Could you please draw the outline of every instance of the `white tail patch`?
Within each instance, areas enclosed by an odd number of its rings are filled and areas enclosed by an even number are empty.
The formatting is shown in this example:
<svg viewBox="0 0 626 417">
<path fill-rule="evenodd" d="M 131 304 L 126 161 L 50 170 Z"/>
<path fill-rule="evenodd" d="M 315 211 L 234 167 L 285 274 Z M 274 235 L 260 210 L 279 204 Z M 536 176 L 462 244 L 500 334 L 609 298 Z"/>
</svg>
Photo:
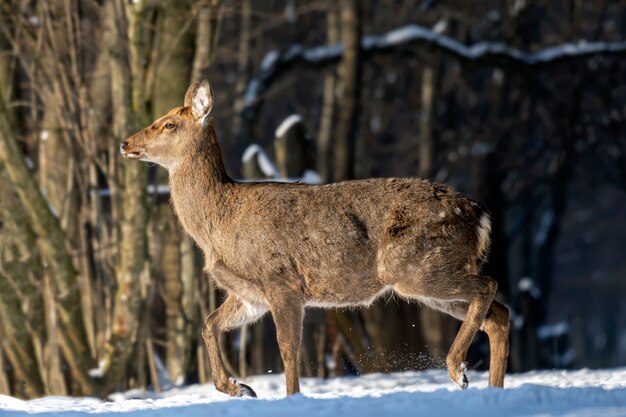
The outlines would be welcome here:
<svg viewBox="0 0 626 417">
<path fill-rule="evenodd" d="M 490 216 L 485 212 L 480 219 L 480 223 L 477 229 L 478 239 L 478 260 L 482 261 L 486 258 L 487 254 L 491 241 L 490 235 L 491 233 L 491 221 Z"/>
</svg>

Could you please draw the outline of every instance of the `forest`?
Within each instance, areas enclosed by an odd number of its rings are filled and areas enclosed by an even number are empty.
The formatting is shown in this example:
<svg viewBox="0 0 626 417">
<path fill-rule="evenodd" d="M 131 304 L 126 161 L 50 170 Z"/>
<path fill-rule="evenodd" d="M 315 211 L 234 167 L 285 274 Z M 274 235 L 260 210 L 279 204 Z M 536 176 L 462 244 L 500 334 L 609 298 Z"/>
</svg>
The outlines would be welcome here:
<svg viewBox="0 0 626 417">
<path fill-rule="evenodd" d="M 210 381 L 211 373 L 201 331 L 204 319 L 226 296 L 203 270 L 201 254 L 172 212 L 165 169 L 122 159 L 118 144 L 182 102 L 191 82 L 209 79 L 214 92 L 213 118 L 228 174 L 241 181 L 268 180 L 320 183 L 371 177 L 420 177 L 450 184 L 488 207 L 492 220 L 492 246 L 484 272 L 498 281 L 498 299 L 511 309 L 509 371 L 626 366 L 626 257 L 626 2 L 615 0 L 482 0 L 309 0 L 0 0 L 0 393 L 29 399 L 46 395 L 105 395 L 132 388 L 163 390 L 176 385 Z M 445 367 L 445 355 L 461 323 L 436 311 L 392 297 L 360 310 L 307 309 L 300 360 L 301 375 L 322 377 Z M 267 316 L 252 325 L 227 333 L 220 341 L 228 370 L 239 378 L 283 371 L 272 320 Z M 467 359 L 472 369 L 487 369 L 489 360 L 485 335 L 476 338 Z"/>
</svg>

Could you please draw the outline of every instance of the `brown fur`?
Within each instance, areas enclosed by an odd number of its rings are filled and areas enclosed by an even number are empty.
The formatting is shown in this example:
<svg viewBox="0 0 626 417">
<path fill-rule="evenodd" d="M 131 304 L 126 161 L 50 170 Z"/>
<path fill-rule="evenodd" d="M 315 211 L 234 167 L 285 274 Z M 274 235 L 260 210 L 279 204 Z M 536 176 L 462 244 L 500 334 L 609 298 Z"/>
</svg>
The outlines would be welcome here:
<svg viewBox="0 0 626 417">
<path fill-rule="evenodd" d="M 212 122 L 208 116 L 212 105 L 212 93 L 207 81 L 191 86 L 186 95 L 184 108 L 176 108 L 127 140 L 121 150 L 126 157 L 157 162 L 169 170 L 172 203 L 182 225 L 204 252 L 206 264 L 205 269 L 229 295 L 225 303 L 207 318 L 203 331 L 217 388 L 232 395 L 251 394 L 247 387 L 230 379 L 222 363 L 217 340 L 218 333 L 254 321 L 269 310 L 276 324 L 278 341 L 285 368 L 288 394 L 299 392 L 297 365 L 304 307 L 310 305 L 325 307 L 367 305 L 384 291 L 391 290 L 408 299 L 416 300 L 464 321 L 449 353 L 447 363 L 451 378 L 462 386 L 467 385 L 462 363 L 476 331 L 482 327 L 489 335 L 491 348 L 490 385 L 502 387 L 508 352 L 508 309 L 494 300 L 497 284 L 493 279 L 478 275 L 489 241 L 489 217 L 480 205 L 447 186 L 418 179 L 372 179 L 321 185 L 273 183 L 239 183 L 231 180 L 225 171 Z"/>
</svg>

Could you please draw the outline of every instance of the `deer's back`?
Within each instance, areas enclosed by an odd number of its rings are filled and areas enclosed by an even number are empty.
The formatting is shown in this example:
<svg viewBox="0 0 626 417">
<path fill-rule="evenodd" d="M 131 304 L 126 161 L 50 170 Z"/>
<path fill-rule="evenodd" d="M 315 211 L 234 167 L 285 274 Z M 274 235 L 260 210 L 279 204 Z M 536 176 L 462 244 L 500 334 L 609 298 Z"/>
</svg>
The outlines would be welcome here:
<svg viewBox="0 0 626 417">
<path fill-rule="evenodd" d="M 216 258 L 223 261 L 232 271 L 258 285 L 279 280 L 285 285 L 302 287 L 306 297 L 312 299 L 324 299 L 336 304 L 350 304 L 352 296 L 361 299 L 369 294 L 373 295 L 388 285 L 395 263 L 400 260 L 411 261 L 416 265 L 430 252 L 437 249 L 456 254 L 459 265 L 477 258 L 477 230 L 483 210 L 479 205 L 447 186 L 417 179 L 371 179 L 316 186 L 299 184 L 259 183 L 237 184 L 230 201 L 234 208 L 212 239 Z M 359 295 L 354 295 L 350 289 L 358 289 Z"/>
</svg>

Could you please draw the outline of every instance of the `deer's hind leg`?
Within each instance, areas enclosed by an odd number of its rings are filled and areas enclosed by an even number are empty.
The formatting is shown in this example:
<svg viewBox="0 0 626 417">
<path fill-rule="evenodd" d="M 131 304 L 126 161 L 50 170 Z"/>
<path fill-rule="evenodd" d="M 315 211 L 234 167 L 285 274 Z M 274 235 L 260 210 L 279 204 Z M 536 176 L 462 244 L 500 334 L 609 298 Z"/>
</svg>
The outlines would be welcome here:
<svg viewBox="0 0 626 417">
<path fill-rule="evenodd" d="M 480 329 L 487 333 L 489 340 L 490 357 L 489 376 L 489 385 L 496 387 L 503 387 L 509 351 L 509 312 L 508 308 L 498 301 L 493 300 L 486 314 L 484 322 Z M 458 319 L 464 321 L 467 311 L 467 304 L 455 302 L 447 303 L 427 303 L 427 304 L 435 309 L 445 312 Z"/>
<path fill-rule="evenodd" d="M 509 311 L 507 307 L 495 300 L 494 300 L 488 310 L 484 324 L 482 328 L 487 334 L 489 339 L 490 355 L 489 380 L 489 385 L 496 387 L 503 387 L 509 351 Z"/>
<path fill-rule="evenodd" d="M 462 320 L 463 322 L 447 356 L 447 363 L 448 371 L 453 381 L 463 388 L 467 388 L 468 382 L 465 372 L 464 360 L 470 345 L 476 333 L 483 325 L 497 289 L 497 282 L 491 278 L 477 275 L 465 275 L 452 278 L 439 276 L 415 282 L 402 281 L 395 285 L 396 291 L 403 296 L 419 300 L 428 305 Z"/>
</svg>

